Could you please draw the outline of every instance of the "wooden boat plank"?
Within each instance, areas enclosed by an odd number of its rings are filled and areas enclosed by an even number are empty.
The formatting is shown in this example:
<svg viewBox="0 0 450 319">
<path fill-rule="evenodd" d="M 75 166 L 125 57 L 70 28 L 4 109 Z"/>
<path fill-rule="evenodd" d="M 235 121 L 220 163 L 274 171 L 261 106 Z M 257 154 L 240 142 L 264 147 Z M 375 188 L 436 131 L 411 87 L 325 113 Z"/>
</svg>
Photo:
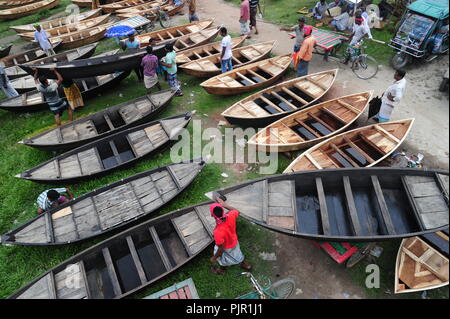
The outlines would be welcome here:
<svg viewBox="0 0 450 319">
<path fill-rule="evenodd" d="M 122 294 L 122 292 L 118 279 L 112 260 L 108 247 L 106 247 L 102 249 L 103 256 L 107 267 L 109 277 L 113 287 L 114 293 L 117 296 Z"/>
<path fill-rule="evenodd" d="M 58 299 L 82 299 L 87 297 L 87 291 L 79 263 L 75 263 L 67 268 L 55 274 L 55 284 L 57 292 Z"/>
<path fill-rule="evenodd" d="M 156 246 L 164 265 L 167 271 L 169 271 L 173 268 L 169 259 L 160 240 L 158 235 L 154 227 L 155 226 L 153 226 L 149 228 L 149 230 L 150 234 Z"/>
<path fill-rule="evenodd" d="M 351 219 L 352 225 L 352 227 L 355 233 L 355 235 L 363 235 L 362 230 L 357 212 L 350 181 L 350 179 L 347 175 L 343 177 L 344 190 L 345 192 L 347 209 Z"/>
<path fill-rule="evenodd" d="M 49 273 L 48 273 L 31 286 L 28 290 L 25 291 L 21 294 L 17 296 L 17 299 L 51 299 L 52 297 L 52 293 L 49 287 L 49 283 L 52 279 L 49 277 L 53 274 Z"/>
<path fill-rule="evenodd" d="M 386 203 L 384 197 L 380 183 L 377 176 L 371 176 L 372 185 L 375 192 L 376 198 L 380 209 L 382 214 L 382 217 L 384 221 L 388 234 L 395 234 L 396 232 Z"/>
<path fill-rule="evenodd" d="M 127 244 L 129 249 L 135 266 L 142 284 L 145 284 L 147 281 L 146 275 L 140 260 L 134 244 L 133 240 L 131 236 L 127 236 L 126 238 Z"/>
<path fill-rule="evenodd" d="M 321 178 L 319 177 L 318 177 L 314 180 L 316 181 L 317 195 L 319 200 L 320 210 L 321 222 L 322 226 L 323 234 L 327 235 L 330 234 L 330 224 L 328 214 L 328 210 L 323 186 L 323 182 Z"/>
</svg>

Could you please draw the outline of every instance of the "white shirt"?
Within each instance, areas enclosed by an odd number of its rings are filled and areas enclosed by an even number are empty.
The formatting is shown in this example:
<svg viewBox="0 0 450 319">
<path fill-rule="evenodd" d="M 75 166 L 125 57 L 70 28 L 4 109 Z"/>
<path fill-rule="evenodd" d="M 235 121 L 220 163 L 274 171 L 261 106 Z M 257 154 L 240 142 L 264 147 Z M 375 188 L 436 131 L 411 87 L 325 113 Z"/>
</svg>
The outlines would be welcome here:
<svg viewBox="0 0 450 319">
<path fill-rule="evenodd" d="M 367 12 L 363 12 L 362 15 L 363 21 L 363 23 L 366 27 L 368 32 L 368 36 L 371 40 L 373 38 L 371 32 L 368 22 L 369 20 L 369 16 Z"/>
<path fill-rule="evenodd" d="M 46 34 L 45 30 L 41 29 L 40 33 L 36 30 L 34 34 L 34 37 L 35 39 L 39 44 L 42 49 L 43 50 L 47 50 L 52 48 L 52 47 L 48 39 L 47 32 Z"/>
<path fill-rule="evenodd" d="M 225 50 L 224 57 L 223 55 L 223 60 L 227 60 L 231 58 L 232 58 L 231 38 L 229 35 L 228 35 L 222 39 L 221 46 L 222 46 L 222 50 Z"/>
<path fill-rule="evenodd" d="M 393 109 L 399 103 L 405 92 L 406 86 L 406 80 L 404 77 L 402 80 L 396 81 L 390 86 L 388 88 L 384 93 L 382 97 L 382 104 L 380 109 L 379 116 L 384 117 L 382 118 L 390 119 Z M 390 101 L 387 97 L 389 93 L 393 97 L 394 101 Z"/>
<path fill-rule="evenodd" d="M 350 43 L 351 46 L 353 46 L 357 44 L 362 38 L 364 35 L 369 33 L 370 31 L 370 29 L 363 23 L 359 24 L 361 25 L 354 24 L 353 29 L 354 35 Z"/>
</svg>

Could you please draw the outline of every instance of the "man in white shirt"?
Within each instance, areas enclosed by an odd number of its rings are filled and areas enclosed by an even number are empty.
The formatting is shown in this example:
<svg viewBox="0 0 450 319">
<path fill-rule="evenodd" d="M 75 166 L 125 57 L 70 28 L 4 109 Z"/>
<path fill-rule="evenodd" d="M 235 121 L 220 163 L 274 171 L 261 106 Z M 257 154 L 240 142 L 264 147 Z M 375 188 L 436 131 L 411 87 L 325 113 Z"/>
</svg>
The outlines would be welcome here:
<svg viewBox="0 0 450 319">
<path fill-rule="evenodd" d="M 224 73 L 233 70 L 232 59 L 232 43 L 230 35 L 228 35 L 227 30 L 224 26 L 220 29 L 220 33 L 223 38 L 221 44 L 222 49 L 221 54 L 221 61 L 222 73 Z"/>
<path fill-rule="evenodd" d="M 382 99 L 382 103 L 379 112 L 377 116 L 379 123 L 390 121 L 391 117 L 394 107 L 398 105 L 405 92 L 406 86 L 406 79 L 404 78 L 406 73 L 404 70 L 397 70 L 394 75 L 395 82 L 390 86 L 388 88 L 383 94 Z"/>
<path fill-rule="evenodd" d="M 17 91 L 15 89 L 11 84 L 2 64 L 0 62 L 0 87 L 8 99 L 9 98 L 15 97 L 19 95 Z"/>
<path fill-rule="evenodd" d="M 56 54 L 53 49 L 51 44 L 48 38 L 48 36 L 45 30 L 43 30 L 39 24 L 35 24 L 34 26 L 36 30 L 34 34 L 34 38 L 41 48 L 46 54 L 48 56 L 54 55 Z"/>
<path fill-rule="evenodd" d="M 320 0 L 315 6 L 313 10 L 314 15 L 313 16 L 314 19 L 320 20 L 324 17 L 325 13 L 329 8 L 329 7 L 325 0 Z"/>
</svg>

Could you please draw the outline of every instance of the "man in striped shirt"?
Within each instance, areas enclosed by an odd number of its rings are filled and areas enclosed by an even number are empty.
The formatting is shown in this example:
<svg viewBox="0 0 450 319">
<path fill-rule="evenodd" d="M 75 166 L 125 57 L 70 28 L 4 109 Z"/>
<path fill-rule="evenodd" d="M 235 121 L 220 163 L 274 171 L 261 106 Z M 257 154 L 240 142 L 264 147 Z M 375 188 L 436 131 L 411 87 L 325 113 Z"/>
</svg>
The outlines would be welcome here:
<svg viewBox="0 0 450 319">
<path fill-rule="evenodd" d="M 70 200 L 66 197 L 61 195 L 61 193 L 66 193 L 70 199 L 74 199 L 74 196 L 70 189 L 66 188 L 56 188 L 52 189 L 48 189 L 41 193 L 37 199 L 37 203 L 38 207 L 37 214 L 41 214 L 52 209 L 57 207 L 64 203 L 68 202 Z"/>
<path fill-rule="evenodd" d="M 258 33 L 257 25 L 256 23 L 256 19 L 258 11 L 258 9 L 261 14 L 261 9 L 260 7 L 259 0 L 249 0 L 250 8 L 250 32 L 254 27 L 256 36 Z"/>
</svg>

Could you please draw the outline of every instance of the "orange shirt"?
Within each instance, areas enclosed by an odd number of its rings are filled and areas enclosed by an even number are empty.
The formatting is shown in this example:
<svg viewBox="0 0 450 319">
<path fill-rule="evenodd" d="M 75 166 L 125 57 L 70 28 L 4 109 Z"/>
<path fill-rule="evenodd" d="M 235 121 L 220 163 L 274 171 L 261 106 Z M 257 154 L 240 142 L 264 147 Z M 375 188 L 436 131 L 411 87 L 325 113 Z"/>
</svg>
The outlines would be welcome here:
<svg viewBox="0 0 450 319">
<path fill-rule="evenodd" d="M 239 211 L 233 210 L 228 213 L 228 216 L 225 222 L 219 225 L 217 225 L 214 231 L 214 236 L 215 242 L 217 246 L 224 244 L 224 249 L 230 249 L 235 247 L 238 241 L 236 230 L 236 220 L 239 215 Z"/>
<path fill-rule="evenodd" d="M 305 38 L 301 46 L 301 48 L 298 55 L 298 60 L 303 60 L 309 62 L 312 58 L 312 54 L 315 44 L 316 46 L 317 40 L 312 36 L 308 36 L 310 37 Z"/>
</svg>

